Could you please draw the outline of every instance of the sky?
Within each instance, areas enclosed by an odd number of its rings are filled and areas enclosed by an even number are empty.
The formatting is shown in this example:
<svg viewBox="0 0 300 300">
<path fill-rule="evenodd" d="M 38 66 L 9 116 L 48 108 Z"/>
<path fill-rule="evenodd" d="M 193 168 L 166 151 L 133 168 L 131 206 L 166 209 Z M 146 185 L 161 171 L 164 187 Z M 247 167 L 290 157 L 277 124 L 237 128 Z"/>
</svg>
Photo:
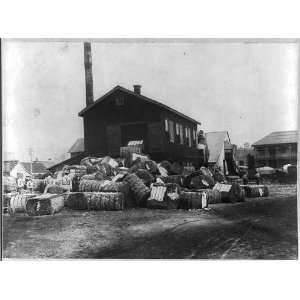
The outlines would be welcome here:
<svg viewBox="0 0 300 300">
<path fill-rule="evenodd" d="M 168 105 L 201 122 L 201 129 L 207 132 L 212 131 L 228 130 L 232 144 L 242 145 L 246 142 L 252 143 L 274 131 L 297 129 L 298 75 L 298 45 L 291 43 L 215 42 L 177 41 L 169 42 L 137 42 L 121 41 L 92 41 L 92 53 L 94 93 L 95 100 L 118 84 L 132 90 L 134 84 L 142 84 L 142 94 Z M 3 85 L 3 137 L 4 153 L 10 153 L 9 157 L 25 161 L 29 161 L 29 148 L 33 148 L 34 158 L 45 160 L 62 157 L 79 137 L 83 137 L 83 120 L 77 113 L 85 107 L 85 87 L 83 45 L 83 41 L 60 41 L 42 40 L 36 41 L 4 40 L 2 51 Z"/>
</svg>

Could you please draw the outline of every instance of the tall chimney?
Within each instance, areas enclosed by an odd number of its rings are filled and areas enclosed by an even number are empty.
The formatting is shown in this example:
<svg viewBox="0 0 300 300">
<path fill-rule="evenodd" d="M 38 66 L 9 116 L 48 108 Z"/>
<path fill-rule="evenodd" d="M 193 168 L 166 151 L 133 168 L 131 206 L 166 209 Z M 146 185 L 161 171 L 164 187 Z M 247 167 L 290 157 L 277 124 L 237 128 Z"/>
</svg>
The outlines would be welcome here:
<svg viewBox="0 0 300 300">
<path fill-rule="evenodd" d="M 84 58 L 85 72 L 86 92 L 86 106 L 88 106 L 92 104 L 94 100 L 93 93 L 93 85 L 92 66 L 91 46 L 91 43 L 89 42 L 84 42 Z"/>
<path fill-rule="evenodd" d="M 134 89 L 134 93 L 135 93 L 140 95 L 141 93 L 141 85 L 133 85 Z"/>
</svg>

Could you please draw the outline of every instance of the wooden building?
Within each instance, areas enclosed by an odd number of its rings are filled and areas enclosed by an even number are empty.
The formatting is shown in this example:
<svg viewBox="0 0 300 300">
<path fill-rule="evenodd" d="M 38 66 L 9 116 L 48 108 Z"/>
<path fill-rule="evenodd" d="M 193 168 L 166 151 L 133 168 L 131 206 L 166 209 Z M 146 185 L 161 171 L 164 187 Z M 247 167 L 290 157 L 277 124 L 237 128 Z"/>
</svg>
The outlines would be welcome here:
<svg viewBox="0 0 300 300">
<path fill-rule="evenodd" d="M 287 164 L 297 164 L 297 151 L 298 131 L 294 130 L 295 131 L 286 131 L 274 132 L 261 139 L 255 143 L 253 145 L 255 152 L 255 158 L 257 167 L 268 166 L 275 168 L 279 168 Z"/>
<path fill-rule="evenodd" d="M 109 155 L 113 157 L 119 156 L 120 152 L 120 147 L 127 145 L 128 141 L 135 140 L 144 140 L 144 145 L 145 153 L 149 154 L 152 159 L 159 161 L 165 159 L 187 163 L 193 163 L 196 167 L 203 162 L 204 157 L 202 151 L 197 149 L 196 140 L 197 125 L 199 122 L 161 103 L 147 97 L 141 94 L 141 85 L 134 85 L 134 92 L 120 86 L 115 87 L 100 98 L 83 109 L 79 114 L 84 119 L 84 147 L 87 155 L 98 156 Z"/>
</svg>

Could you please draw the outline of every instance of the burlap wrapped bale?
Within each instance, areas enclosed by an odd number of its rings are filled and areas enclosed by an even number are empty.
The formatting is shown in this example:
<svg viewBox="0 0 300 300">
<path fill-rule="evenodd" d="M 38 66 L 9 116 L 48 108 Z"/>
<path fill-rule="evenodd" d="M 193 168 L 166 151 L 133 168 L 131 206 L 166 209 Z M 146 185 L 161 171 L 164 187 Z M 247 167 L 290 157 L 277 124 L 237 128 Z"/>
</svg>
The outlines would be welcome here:
<svg viewBox="0 0 300 300">
<path fill-rule="evenodd" d="M 103 210 L 108 211 L 123 210 L 124 208 L 124 195 L 123 193 L 115 192 L 100 192 L 98 193 L 92 193 L 89 203 L 89 210 Z"/>
<path fill-rule="evenodd" d="M 121 147 L 120 150 L 120 157 L 124 159 L 124 166 L 130 168 L 133 162 L 133 158 L 132 155 L 133 153 L 137 153 L 139 154 L 141 153 L 141 149 L 138 147 L 132 147 L 126 146 L 128 147 Z"/>
<path fill-rule="evenodd" d="M 105 176 L 101 171 L 100 173 L 99 171 L 95 173 L 95 180 L 103 180 L 107 178 L 107 176 Z"/>
<path fill-rule="evenodd" d="M 172 183 L 168 184 L 159 184 L 155 183 L 151 185 L 151 193 L 147 201 L 147 208 L 154 209 L 177 209 L 179 205 L 180 197 L 179 195 L 180 191 L 180 187 L 176 184 Z"/>
<path fill-rule="evenodd" d="M 222 193 L 217 190 L 207 189 L 209 190 L 206 190 L 208 197 L 208 204 L 215 204 L 223 202 L 222 201 L 221 194 Z"/>
<path fill-rule="evenodd" d="M 183 172 L 183 165 L 178 162 L 173 162 L 171 165 L 171 173 L 175 175 L 181 175 Z"/>
<path fill-rule="evenodd" d="M 183 182 L 183 186 L 192 189 L 203 189 L 212 187 L 214 184 L 214 183 L 213 179 L 209 176 L 204 175 L 201 171 L 196 171 L 186 177 L 185 178 Z"/>
<path fill-rule="evenodd" d="M 167 169 L 168 175 L 175 175 L 177 174 L 172 174 L 172 166 L 170 162 L 166 160 L 165 160 L 161 162 L 160 161 L 159 166 L 164 168 L 166 171 Z"/>
<path fill-rule="evenodd" d="M 98 171 L 98 167 L 95 165 L 90 165 L 92 166 L 87 166 L 86 169 L 86 173 L 89 174 L 93 174 L 97 172 Z"/>
<path fill-rule="evenodd" d="M 175 183 L 181 186 L 183 185 L 184 177 L 185 176 L 179 175 L 170 175 L 172 176 L 162 177 L 158 177 L 160 178 L 164 181 L 162 182 L 169 183 Z"/>
<path fill-rule="evenodd" d="M 26 206 L 27 200 L 36 196 L 36 194 L 30 193 L 25 193 L 19 194 L 19 193 L 11 196 L 8 202 L 8 211 L 10 215 L 12 215 L 16 213 L 26 212 Z"/>
<path fill-rule="evenodd" d="M 81 177 L 81 180 L 96 180 L 96 173 L 92 173 L 94 174 L 87 174 Z"/>
<path fill-rule="evenodd" d="M 216 184 L 213 189 L 216 190 L 218 190 L 221 194 L 221 196 L 222 202 L 229 203 L 240 202 L 245 201 L 245 194 L 243 191 L 242 187 L 238 184 L 237 183 L 227 184 L 216 183 Z"/>
<path fill-rule="evenodd" d="M 152 174 L 156 174 L 158 173 L 158 169 L 157 164 L 155 161 L 151 160 L 147 160 L 143 162 L 142 161 L 142 165 L 144 169 L 145 169 Z"/>
<path fill-rule="evenodd" d="M 80 161 L 80 165 L 83 165 L 87 167 L 89 166 L 93 166 L 93 164 L 91 162 L 91 157 L 86 157 L 84 158 Z"/>
<path fill-rule="evenodd" d="M 147 201 L 147 208 L 154 209 L 167 209 L 167 203 L 168 202 L 164 201 L 167 189 L 167 187 L 163 184 L 158 184 L 156 183 L 151 185 L 151 190 L 150 195 Z"/>
<path fill-rule="evenodd" d="M 263 185 L 245 185 L 247 186 L 243 186 L 244 192 L 245 190 L 245 195 L 247 198 L 262 197 L 268 197 L 269 195 L 269 191 L 267 186 Z"/>
<path fill-rule="evenodd" d="M 241 202 L 245 201 L 245 193 L 240 185 L 240 184 L 234 182 L 232 185 L 229 195 L 229 202 Z"/>
<path fill-rule="evenodd" d="M 110 169 L 113 169 L 118 167 L 119 165 L 119 163 L 114 159 L 109 156 L 105 156 L 104 159 L 103 157 L 100 164 L 102 165 L 106 165 L 106 164 L 110 166 Z"/>
<path fill-rule="evenodd" d="M 101 190 L 101 186 L 107 182 L 108 181 L 102 180 L 104 181 L 92 180 L 82 180 L 80 181 L 79 190 L 81 192 L 100 192 Z"/>
<path fill-rule="evenodd" d="M 146 202 L 150 194 L 150 190 L 137 175 L 133 174 L 129 174 L 127 175 L 126 175 L 123 181 L 128 183 L 138 206 L 143 207 L 147 206 L 146 205 Z"/>
<path fill-rule="evenodd" d="M 118 164 L 119 165 L 115 168 L 124 167 L 125 167 L 125 166 L 124 162 L 125 164 L 125 159 L 121 158 L 116 158 L 115 160 Z"/>
<path fill-rule="evenodd" d="M 68 191 L 68 190 L 63 187 L 59 185 L 48 185 L 45 190 L 45 193 L 54 194 L 62 194 Z"/>
<path fill-rule="evenodd" d="M 102 161 L 104 159 L 100 157 L 90 157 L 90 161 L 92 165 L 96 165 Z"/>
<path fill-rule="evenodd" d="M 88 210 L 88 204 L 92 193 L 90 192 L 74 192 L 66 194 L 65 199 L 65 206 L 71 209 L 78 210 Z"/>
<path fill-rule="evenodd" d="M 120 192 L 124 194 L 124 207 L 127 208 L 131 208 L 136 207 L 136 204 L 132 195 L 132 193 L 129 184 L 126 182 L 110 182 L 101 186 L 101 192 Z"/>
<path fill-rule="evenodd" d="M 98 169 L 97 173 L 102 173 L 104 178 L 111 176 L 114 176 L 114 171 L 110 164 L 109 164 L 105 162 L 102 162 L 97 165 Z"/>
<path fill-rule="evenodd" d="M 133 163 L 128 170 L 129 173 L 134 173 L 139 169 L 143 169 L 144 167 L 144 166 L 143 162 L 139 159 L 138 159 L 134 162 Z"/>
<path fill-rule="evenodd" d="M 33 216 L 50 215 L 57 213 L 63 209 L 64 205 L 64 196 L 60 195 L 50 194 L 43 194 L 27 200 L 26 205 L 26 211 L 29 216 Z"/>
<path fill-rule="evenodd" d="M 151 173 L 150 174 L 147 170 L 143 169 L 138 169 L 135 173 L 139 178 L 143 180 L 144 184 L 149 187 L 151 183 L 155 182 L 154 181 L 154 178 Z"/>
<path fill-rule="evenodd" d="M 180 194 L 180 199 L 179 208 L 188 210 L 189 209 L 199 209 L 204 208 L 208 206 L 208 197 L 206 192 L 204 191 L 198 191 L 200 192 L 192 191 L 182 191 Z"/>
</svg>

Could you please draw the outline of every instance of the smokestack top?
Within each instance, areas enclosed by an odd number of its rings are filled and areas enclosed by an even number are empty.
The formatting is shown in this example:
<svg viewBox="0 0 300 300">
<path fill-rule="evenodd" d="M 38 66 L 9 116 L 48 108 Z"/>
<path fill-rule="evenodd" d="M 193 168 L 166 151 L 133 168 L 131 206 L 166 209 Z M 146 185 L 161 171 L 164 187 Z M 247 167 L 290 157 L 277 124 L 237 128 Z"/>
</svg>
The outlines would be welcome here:
<svg viewBox="0 0 300 300">
<path fill-rule="evenodd" d="M 141 92 L 141 85 L 133 85 L 134 91 L 134 93 L 139 94 L 140 96 Z"/>
</svg>

